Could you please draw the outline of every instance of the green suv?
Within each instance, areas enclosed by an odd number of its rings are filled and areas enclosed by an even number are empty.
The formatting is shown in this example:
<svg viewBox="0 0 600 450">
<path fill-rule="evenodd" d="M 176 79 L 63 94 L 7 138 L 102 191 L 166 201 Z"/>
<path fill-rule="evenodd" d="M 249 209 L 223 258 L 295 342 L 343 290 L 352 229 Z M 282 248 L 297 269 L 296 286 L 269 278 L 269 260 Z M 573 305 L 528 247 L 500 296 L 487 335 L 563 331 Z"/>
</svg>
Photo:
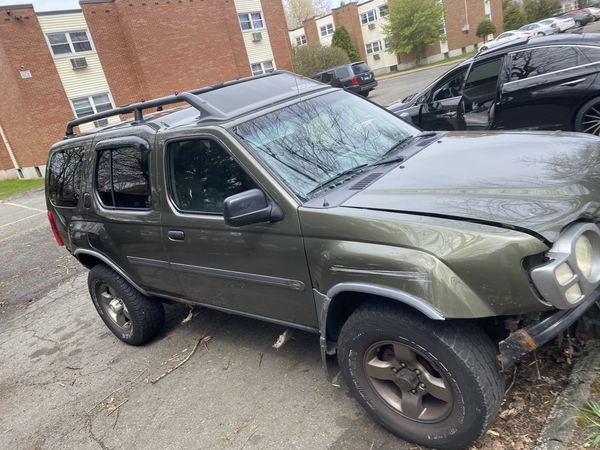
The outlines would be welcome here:
<svg viewBox="0 0 600 450">
<path fill-rule="evenodd" d="M 102 320 L 121 341 L 138 346 L 159 335 L 164 319 L 163 302 L 198 304 L 319 334 L 323 363 L 330 378 L 340 371 L 351 392 L 376 421 L 399 436 L 422 445 L 445 449 L 466 447 L 482 436 L 498 414 L 504 391 L 504 369 L 573 324 L 600 296 L 600 137 L 570 133 L 423 133 L 384 109 L 356 95 L 286 72 L 276 72 L 110 110 L 68 122 L 66 138 L 51 148 L 46 176 L 48 216 L 56 238 L 89 270 L 90 296 Z M 74 135 L 75 126 L 127 112 L 135 118 L 93 133 Z M 164 105 L 189 104 L 164 110 Z"/>
</svg>

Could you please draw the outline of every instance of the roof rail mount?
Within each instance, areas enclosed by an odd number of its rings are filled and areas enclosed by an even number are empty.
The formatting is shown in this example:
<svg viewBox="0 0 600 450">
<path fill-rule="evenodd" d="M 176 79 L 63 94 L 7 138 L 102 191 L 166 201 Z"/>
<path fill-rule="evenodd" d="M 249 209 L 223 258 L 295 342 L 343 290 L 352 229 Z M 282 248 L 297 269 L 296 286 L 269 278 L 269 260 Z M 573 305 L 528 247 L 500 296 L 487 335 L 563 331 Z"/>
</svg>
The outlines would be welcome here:
<svg viewBox="0 0 600 450">
<path fill-rule="evenodd" d="M 82 124 L 88 123 L 122 114 L 134 113 L 134 123 L 142 123 L 144 119 L 143 114 L 143 110 L 153 108 L 158 108 L 167 105 L 185 102 L 200 112 L 202 118 L 209 118 L 222 119 L 226 118 L 226 114 L 222 111 L 197 95 L 225 87 L 245 82 L 253 79 L 266 77 L 290 72 L 277 70 L 270 73 L 242 78 L 233 81 L 221 83 L 187 92 L 183 92 L 147 101 L 143 101 L 74 119 L 68 122 L 65 135 L 65 140 L 74 136 L 73 128 Z"/>
</svg>

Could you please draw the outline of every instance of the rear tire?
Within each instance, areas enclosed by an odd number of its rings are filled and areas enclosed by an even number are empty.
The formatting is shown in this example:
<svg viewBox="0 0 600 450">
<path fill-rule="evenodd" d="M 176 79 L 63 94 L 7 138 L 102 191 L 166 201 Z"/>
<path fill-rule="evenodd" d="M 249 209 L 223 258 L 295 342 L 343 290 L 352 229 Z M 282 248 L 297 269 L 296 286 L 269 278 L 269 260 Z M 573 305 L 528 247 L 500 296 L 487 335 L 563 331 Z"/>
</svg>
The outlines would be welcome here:
<svg viewBox="0 0 600 450">
<path fill-rule="evenodd" d="M 98 313 L 106 325 L 116 337 L 128 344 L 136 346 L 145 344 L 159 334 L 165 322 L 164 306 L 159 301 L 148 298 L 139 292 L 121 276 L 104 264 L 98 264 L 91 269 L 88 275 L 88 287 L 94 305 Z"/>
<path fill-rule="evenodd" d="M 575 21 L 575 27 L 581 27 L 582 25 L 581 21 Z"/>
<path fill-rule="evenodd" d="M 370 91 L 364 91 L 366 92 L 362 92 L 361 95 L 366 98 L 367 97 L 369 96 Z"/>
<path fill-rule="evenodd" d="M 468 447 L 482 436 L 496 418 L 504 393 L 504 379 L 496 359 L 496 352 L 491 341 L 479 328 L 467 323 L 437 322 L 393 305 L 383 304 L 367 304 L 356 310 L 342 327 L 338 342 L 338 359 L 345 382 L 354 396 L 376 422 L 400 437 L 420 445 L 442 449 L 455 449 Z"/>
<path fill-rule="evenodd" d="M 579 110 L 575 117 L 574 124 L 575 131 L 587 133 L 589 134 L 600 135 L 600 98 L 595 98 L 584 104 Z"/>
</svg>

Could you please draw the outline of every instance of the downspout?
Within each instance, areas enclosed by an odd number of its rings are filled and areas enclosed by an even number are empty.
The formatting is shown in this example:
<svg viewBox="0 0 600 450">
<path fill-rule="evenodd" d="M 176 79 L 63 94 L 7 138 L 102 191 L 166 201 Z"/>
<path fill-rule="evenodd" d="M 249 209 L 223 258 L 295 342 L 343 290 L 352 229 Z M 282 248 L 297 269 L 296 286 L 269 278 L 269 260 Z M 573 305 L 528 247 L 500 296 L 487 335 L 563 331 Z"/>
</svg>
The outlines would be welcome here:
<svg viewBox="0 0 600 450">
<path fill-rule="evenodd" d="M 8 153 L 14 168 L 20 177 L 21 169 L 17 161 L 13 151 L 11 147 L 7 137 L 1 124 L 0 125 L 0 136 Z"/>
</svg>

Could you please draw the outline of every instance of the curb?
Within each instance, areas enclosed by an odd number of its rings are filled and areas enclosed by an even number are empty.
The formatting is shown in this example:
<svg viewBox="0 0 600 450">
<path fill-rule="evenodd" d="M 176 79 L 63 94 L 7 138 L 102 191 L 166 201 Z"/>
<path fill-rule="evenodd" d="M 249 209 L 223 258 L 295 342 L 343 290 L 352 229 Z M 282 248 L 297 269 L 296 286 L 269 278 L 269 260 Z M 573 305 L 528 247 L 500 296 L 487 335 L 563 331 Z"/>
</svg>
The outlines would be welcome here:
<svg viewBox="0 0 600 450">
<path fill-rule="evenodd" d="M 600 363 L 600 341 L 592 340 L 585 347 L 585 356 L 577 361 L 569 377 L 568 384 L 556 401 L 546 420 L 545 424 L 533 450 L 568 450 L 570 441 L 573 435 L 575 425 L 572 420 L 578 410 L 584 405 L 588 398 L 591 385 L 595 377 L 596 371 Z"/>
<path fill-rule="evenodd" d="M 403 71 L 399 71 L 396 73 L 392 73 L 379 76 L 375 78 L 379 81 L 382 81 L 404 75 L 410 74 L 427 70 L 439 67 L 452 65 L 457 64 L 464 61 L 470 57 L 458 60 L 454 60 L 450 62 L 446 62 L 429 66 L 411 69 L 408 69 Z"/>
</svg>

